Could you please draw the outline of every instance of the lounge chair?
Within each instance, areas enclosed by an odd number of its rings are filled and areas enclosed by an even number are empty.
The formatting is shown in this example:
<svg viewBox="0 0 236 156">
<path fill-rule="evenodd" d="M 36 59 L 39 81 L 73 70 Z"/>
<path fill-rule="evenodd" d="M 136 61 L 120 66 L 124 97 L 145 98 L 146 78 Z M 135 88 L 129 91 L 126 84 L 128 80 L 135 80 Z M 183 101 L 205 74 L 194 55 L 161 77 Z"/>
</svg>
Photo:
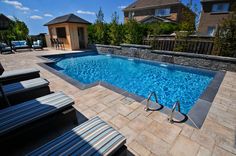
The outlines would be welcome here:
<svg viewBox="0 0 236 156">
<path fill-rule="evenodd" d="M 43 45 L 41 40 L 36 40 L 38 41 L 34 41 L 32 47 L 34 50 L 39 49 L 43 50 Z"/>
<path fill-rule="evenodd" d="M 0 83 L 4 85 L 4 84 L 8 84 L 17 82 L 26 80 L 40 77 L 39 72 L 40 72 L 39 70 L 34 68 L 29 68 L 31 69 L 22 69 L 18 70 L 4 71 L 2 75 L 0 73 Z"/>
<path fill-rule="evenodd" d="M 1 54 L 6 53 L 12 53 L 12 48 L 6 44 L 4 43 L 0 43 L 0 52 Z"/>
<path fill-rule="evenodd" d="M 48 155 L 78 155 L 82 156 L 99 155 L 99 156 L 104 155 L 111 155 L 116 154 L 116 152 L 121 150 L 124 145 L 126 141 L 125 137 L 98 117 L 95 117 L 74 128 L 68 132 L 53 140 L 41 147 L 26 155 L 29 156 Z"/>
<path fill-rule="evenodd" d="M 72 104 L 74 104 L 74 100 L 69 97 L 62 92 L 57 92 L 51 94 L 34 99 L 17 105 L 13 106 L 0 110 L 0 137 L 6 138 L 5 139 L 21 129 L 27 128 L 31 128 L 29 125 L 34 122 L 37 121 L 44 119 L 51 116 L 52 115 L 57 113 L 61 113 L 72 108 Z M 4 144 L 4 143 L 1 138 L 0 142 Z"/>
<path fill-rule="evenodd" d="M 36 79 L 25 80 L 27 81 L 22 81 L 15 83 L 4 85 L 2 87 L 4 93 L 9 101 L 10 104 L 12 105 L 36 98 L 50 93 L 49 84 L 49 83 L 46 79 L 40 78 L 34 78 Z M 1 94 L 0 97 L 0 103 L 4 101 L 4 100 Z M 3 105 L 2 107 L 4 107 Z"/>
</svg>

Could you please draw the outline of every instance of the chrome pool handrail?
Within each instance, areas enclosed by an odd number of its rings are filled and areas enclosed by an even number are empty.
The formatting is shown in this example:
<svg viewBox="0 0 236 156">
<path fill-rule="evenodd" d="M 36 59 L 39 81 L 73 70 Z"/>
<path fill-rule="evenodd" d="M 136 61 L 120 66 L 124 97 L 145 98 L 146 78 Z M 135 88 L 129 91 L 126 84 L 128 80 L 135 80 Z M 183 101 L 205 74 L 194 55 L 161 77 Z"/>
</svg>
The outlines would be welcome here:
<svg viewBox="0 0 236 156">
<path fill-rule="evenodd" d="M 168 120 L 171 124 L 172 123 L 174 122 L 173 117 L 175 109 L 176 111 L 176 106 L 178 108 L 178 112 L 182 113 L 180 111 L 180 102 L 178 101 L 173 105 L 170 116 L 169 115 Z"/>
<path fill-rule="evenodd" d="M 158 104 L 157 96 L 155 92 L 154 91 L 150 93 L 148 97 L 145 109 L 146 111 L 151 110 L 156 110 L 154 109 L 149 108 L 149 103 L 151 102 L 149 102 L 152 96 L 154 96 L 156 104 L 157 103 Z"/>
</svg>

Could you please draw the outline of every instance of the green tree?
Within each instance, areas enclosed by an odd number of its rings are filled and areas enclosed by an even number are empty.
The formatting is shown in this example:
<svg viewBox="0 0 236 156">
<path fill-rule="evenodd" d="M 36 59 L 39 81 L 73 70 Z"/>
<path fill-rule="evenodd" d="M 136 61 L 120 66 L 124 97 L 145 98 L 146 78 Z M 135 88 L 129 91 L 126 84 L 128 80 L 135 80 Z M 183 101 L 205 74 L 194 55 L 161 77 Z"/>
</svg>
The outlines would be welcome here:
<svg viewBox="0 0 236 156">
<path fill-rule="evenodd" d="M 179 25 L 179 32 L 176 32 L 176 42 L 175 46 L 174 51 L 178 51 L 185 52 L 187 51 L 188 43 L 189 38 L 190 40 L 190 35 L 192 35 L 194 33 L 195 29 L 195 22 L 196 14 L 197 10 L 194 11 L 195 13 L 190 12 L 191 9 L 192 11 L 193 4 L 192 0 L 189 0 L 187 4 L 187 7 L 183 7 L 182 10 L 182 16 L 181 21 Z"/>
<path fill-rule="evenodd" d="M 141 29 L 145 27 L 143 26 L 136 21 L 137 20 L 131 19 L 127 21 L 124 26 L 125 31 L 125 35 L 124 39 L 125 43 L 132 44 L 141 44 L 142 42 L 143 37 L 145 32 L 145 30 Z"/>
<path fill-rule="evenodd" d="M 24 40 L 28 39 L 29 31 L 28 27 L 27 26 L 24 22 L 19 20 L 16 18 L 14 18 L 16 19 L 11 21 L 8 29 L 6 30 L 0 31 L 0 40 L 2 40 L 4 42 L 8 42 L 14 40 Z"/>
<path fill-rule="evenodd" d="M 110 26 L 109 33 L 110 43 L 113 45 L 119 45 L 122 41 L 123 35 L 122 30 L 122 26 L 123 25 L 119 24 L 119 17 L 117 13 L 118 12 L 114 12 L 112 15 L 112 20 Z"/>
<path fill-rule="evenodd" d="M 96 21 L 94 25 L 94 30 L 95 34 L 94 35 L 95 43 L 103 44 L 107 44 L 109 43 L 108 40 L 108 26 L 104 21 L 104 14 L 101 8 L 100 8 L 97 15 L 95 16 L 97 17 Z"/>
<path fill-rule="evenodd" d="M 215 35 L 214 44 L 213 54 L 217 55 L 233 57 L 236 57 L 236 2 L 234 2 L 234 3 L 232 6 L 232 14 L 228 16 L 230 17 L 228 18 L 223 20 L 219 25 Z"/>
<path fill-rule="evenodd" d="M 28 38 L 29 30 L 27 26 L 24 22 L 17 19 L 15 21 L 14 27 L 12 31 L 13 31 L 14 34 L 15 32 L 15 39 L 18 40 L 26 39 Z"/>
</svg>

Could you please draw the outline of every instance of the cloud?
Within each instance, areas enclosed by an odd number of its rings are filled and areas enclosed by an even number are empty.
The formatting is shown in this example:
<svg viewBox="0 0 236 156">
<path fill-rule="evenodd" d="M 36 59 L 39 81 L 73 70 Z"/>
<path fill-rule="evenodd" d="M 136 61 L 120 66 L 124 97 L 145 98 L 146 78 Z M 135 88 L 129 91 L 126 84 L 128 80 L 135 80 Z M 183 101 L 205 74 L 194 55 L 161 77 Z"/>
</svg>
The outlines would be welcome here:
<svg viewBox="0 0 236 156">
<path fill-rule="evenodd" d="M 118 6 L 118 9 L 125 9 L 127 7 L 125 6 Z"/>
<path fill-rule="evenodd" d="M 36 20 L 43 19 L 43 17 L 41 16 L 36 15 L 32 15 L 31 17 L 30 15 L 30 19 Z"/>
<path fill-rule="evenodd" d="M 45 17 L 53 17 L 53 15 L 48 13 L 44 14 Z"/>
<path fill-rule="evenodd" d="M 20 2 L 18 1 L 14 1 L 10 0 L 12 1 L 8 0 L 4 0 L 1 2 L 14 6 L 16 9 L 24 11 L 28 11 L 31 9 L 25 6 L 22 6 L 24 5 Z"/>
<path fill-rule="evenodd" d="M 34 9 L 35 13 L 36 12 L 40 11 L 38 9 Z"/>
<path fill-rule="evenodd" d="M 13 17 L 15 16 L 10 15 L 8 15 L 6 16 L 12 20 L 16 19 Z"/>
<path fill-rule="evenodd" d="M 80 14 L 94 15 L 97 13 L 89 11 L 78 10 L 77 13 Z"/>
</svg>

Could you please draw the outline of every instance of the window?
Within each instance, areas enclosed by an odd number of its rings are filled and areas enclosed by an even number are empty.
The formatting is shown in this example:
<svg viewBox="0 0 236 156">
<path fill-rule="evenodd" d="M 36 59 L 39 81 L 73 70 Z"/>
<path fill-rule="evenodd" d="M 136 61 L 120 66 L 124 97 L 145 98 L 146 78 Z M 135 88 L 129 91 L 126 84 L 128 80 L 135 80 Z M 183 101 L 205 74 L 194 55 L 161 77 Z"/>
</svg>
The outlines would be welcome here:
<svg viewBox="0 0 236 156">
<path fill-rule="evenodd" d="M 210 36 L 214 36 L 215 34 L 215 30 L 216 28 L 211 26 L 209 27 L 208 28 L 207 34 Z"/>
<path fill-rule="evenodd" d="M 66 38 L 66 32 L 65 27 L 59 27 L 57 28 L 56 29 L 57 37 L 60 38 Z"/>
<path fill-rule="evenodd" d="M 214 13 L 227 12 L 229 11 L 229 3 L 216 3 L 218 4 L 213 4 L 212 8 L 212 12 Z"/>
<path fill-rule="evenodd" d="M 170 8 L 166 8 L 164 9 L 156 9 L 155 14 L 157 16 L 169 16 L 170 14 Z"/>
<path fill-rule="evenodd" d="M 129 16 L 128 14 L 129 19 L 133 19 L 133 18 L 135 14 L 134 12 L 129 12 Z"/>
</svg>

